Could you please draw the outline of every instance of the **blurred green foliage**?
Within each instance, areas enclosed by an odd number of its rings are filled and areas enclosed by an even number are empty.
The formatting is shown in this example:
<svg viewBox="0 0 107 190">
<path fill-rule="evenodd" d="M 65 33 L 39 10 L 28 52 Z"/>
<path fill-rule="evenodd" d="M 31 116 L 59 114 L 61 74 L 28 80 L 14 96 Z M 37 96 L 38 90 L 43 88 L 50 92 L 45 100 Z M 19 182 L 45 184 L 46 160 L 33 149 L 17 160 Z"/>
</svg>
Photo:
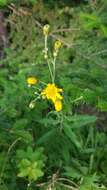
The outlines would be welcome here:
<svg viewBox="0 0 107 190">
<path fill-rule="evenodd" d="M 9 4 L 14 3 L 17 5 L 19 5 L 24 4 L 29 6 L 30 5 L 35 5 L 37 2 L 37 0 L 22 0 L 24 1 L 18 0 L 0 0 L 0 8 L 2 8 L 8 6 Z"/>
</svg>

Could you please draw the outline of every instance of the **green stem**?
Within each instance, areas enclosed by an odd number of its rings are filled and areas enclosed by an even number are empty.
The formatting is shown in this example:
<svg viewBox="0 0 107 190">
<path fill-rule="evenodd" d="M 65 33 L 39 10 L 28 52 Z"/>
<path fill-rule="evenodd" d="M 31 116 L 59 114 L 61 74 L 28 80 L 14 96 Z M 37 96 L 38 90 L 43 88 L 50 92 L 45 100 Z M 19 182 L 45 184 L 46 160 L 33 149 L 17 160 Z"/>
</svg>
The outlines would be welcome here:
<svg viewBox="0 0 107 190">
<path fill-rule="evenodd" d="M 0 178 L 0 182 L 1 182 L 3 175 L 6 165 L 8 158 L 9 155 L 12 149 L 19 140 L 21 140 L 21 138 L 16 139 L 13 143 L 12 143 L 7 152 L 7 154 L 4 160 L 4 163 L 1 170 Z"/>
<path fill-rule="evenodd" d="M 52 71 L 51 68 L 49 61 L 50 60 L 47 60 L 48 66 L 48 67 L 50 74 L 52 82 L 53 83 L 54 82 L 53 77 Z M 48 48 L 47 43 L 47 36 L 45 36 L 45 54 L 47 55 Z"/>
<path fill-rule="evenodd" d="M 54 79 L 50 65 L 49 61 L 47 59 L 48 67 L 50 74 L 52 82 L 53 83 L 54 83 Z"/>
<path fill-rule="evenodd" d="M 45 52 L 46 54 L 48 49 L 47 48 L 47 39 L 48 39 L 46 35 L 45 38 Z"/>
<path fill-rule="evenodd" d="M 30 184 L 27 185 L 27 190 L 30 190 Z"/>
<path fill-rule="evenodd" d="M 53 82 L 55 82 L 55 78 L 56 66 L 56 57 L 54 57 L 52 64 L 53 62 Z"/>
<path fill-rule="evenodd" d="M 93 168 L 94 160 L 94 155 L 93 153 L 90 157 L 89 168 L 89 174 L 91 174 Z"/>
<path fill-rule="evenodd" d="M 40 99 L 41 95 L 37 93 L 38 97 L 37 97 L 31 101 L 32 103 L 38 101 L 36 100 Z"/>
<path fill-rule="evenodd" d="M 38 81 L 44 85 L 46 85 L 48 84 L 40 80 Z"/>
<path fill-rule="evenodd" d="M 83 96 L 81 96 L 77 98 L 70 102 L 73 103 L 79 101 L 83 99 Z"/>
</svg>

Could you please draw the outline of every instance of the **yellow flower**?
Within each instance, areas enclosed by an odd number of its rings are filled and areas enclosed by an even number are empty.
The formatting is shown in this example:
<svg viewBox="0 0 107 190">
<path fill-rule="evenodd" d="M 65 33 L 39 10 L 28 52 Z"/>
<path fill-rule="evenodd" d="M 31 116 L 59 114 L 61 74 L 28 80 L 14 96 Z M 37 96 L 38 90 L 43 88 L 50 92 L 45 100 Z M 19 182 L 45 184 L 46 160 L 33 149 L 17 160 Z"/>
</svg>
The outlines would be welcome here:
<svg viewBox="0 0 107 190">
<path fill-rule="evenodd" d="M 34 77 L 28 77 L 27 80 L 28 85 L 34 85 L 39 81 Z"/>
<path fill-rule="evenodd" d="M 47 25 L 44 25 L 43 29 L 43 33 L 46 37 L 49 33 L 50 25 L 46 24 Z"/>
<path fill-rule="evenodd" d="M 45 89 L 43 89 L 43 91 L 41 93 L 42 97 L 45 98 L 49 99 L 54 103 L 57 101 L 55 100 L 59 100 L 63 99 L 62 95 L 59 93 L 63 91 L 63 90 L 55 86 L 55 84 L 53 84 L 49 83 Z"/>
<path fill-rule="evenodd" d="M 59 40 L 57 40 L 54 45 L 55 52 L 56 51 L 57 51 L 61 48 L 62 44 L 63 43 Z"/>
<path fill-rule="evenodd" d="M 62 102 L 60 100 L 56 100 L 54 104 L 56 112 L 57 111 L 58 112 L 62 110 Z"/>
</svg>

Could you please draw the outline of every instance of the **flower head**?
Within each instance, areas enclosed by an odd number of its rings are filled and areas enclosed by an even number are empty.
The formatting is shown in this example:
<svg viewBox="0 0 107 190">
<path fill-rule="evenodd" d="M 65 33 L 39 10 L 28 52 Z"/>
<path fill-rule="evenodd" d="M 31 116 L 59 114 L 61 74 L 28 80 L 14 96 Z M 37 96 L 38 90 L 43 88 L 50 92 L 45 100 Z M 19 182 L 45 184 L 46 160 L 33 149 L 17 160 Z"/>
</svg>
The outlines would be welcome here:
<svg viewBox="0 0 107 190">
<path fill-rule="evenodd" d="M 39 81 L 34 77 L 28 77 L 27 80 L 28 85 L 34 85 Z"/>
<path fill-rule="evenodd" d="M 43 34 L 46 36 L 48 36 L 50 27 L 51 26 L 47 24 L 43 26 Z"/>
<path fill-rule="evenodd" d="M 56 41 L 55 42 L 54 47 L 55 51 L 57 51 L 61 48 L 62 44 L 63 43 L 59 40 L 58 40 Z"/>
<path fill-rule="evenodd" d="M 55 86 L 55 84 L 53 84 L 49 83 L 45 89 L 43 89 L 43 91 L 41 93 L 42 97 L 45 98 L 49 99 L 54 103 L 57 101 L 55 100 L 59 100 L 63 99 L 62 95 L 59 93 L 63 91 L 63 90 Z"/>
<path fill-rule="evenodd" d="M 53 84 L 49 83 L 46 87 L 47 88 L 43 89 L 42 93 L 41 91 L 42 98 L 47 98 L 47 99 L 52 101 L 54 104 L 55 110 L 58 112 L 62 110 L 62 101 L 61 100 L 63 99 L 63 95 L 62 97 L 61 92 L 62 92 L 64 91 Z"/>
</svg>

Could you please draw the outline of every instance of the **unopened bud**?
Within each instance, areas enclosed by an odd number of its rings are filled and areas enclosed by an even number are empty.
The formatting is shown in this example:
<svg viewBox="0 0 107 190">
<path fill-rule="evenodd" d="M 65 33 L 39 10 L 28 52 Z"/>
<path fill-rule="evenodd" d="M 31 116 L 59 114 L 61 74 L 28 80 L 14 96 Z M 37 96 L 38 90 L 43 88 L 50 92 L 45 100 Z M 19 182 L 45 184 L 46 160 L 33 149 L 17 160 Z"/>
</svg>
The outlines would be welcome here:
<svg viewBox="0 0 107 190">
<path fill-rule="evenodd" d="M 47 59 L 48 57 L 47 53 L 46 55 L 45 53 L 44 58 Z"/>
<path fill-rule="evenodd" d="M 54 57 L 57 57 L 58 53 L 57 51 L 54 51 L 53 54 Z"/>
<path fill-rule="evenodd" d="M 30 102 L 29 107 L 29 108 L 33 109 L 35 106 L 35 102 Z"/>
<path fill-rule="evenodd" d="M 50 25 L 46 24 L 47 25 L 44 25 L 43 29 L 43 33 L 46 37 L 49 33 Z"/>
</svg>

